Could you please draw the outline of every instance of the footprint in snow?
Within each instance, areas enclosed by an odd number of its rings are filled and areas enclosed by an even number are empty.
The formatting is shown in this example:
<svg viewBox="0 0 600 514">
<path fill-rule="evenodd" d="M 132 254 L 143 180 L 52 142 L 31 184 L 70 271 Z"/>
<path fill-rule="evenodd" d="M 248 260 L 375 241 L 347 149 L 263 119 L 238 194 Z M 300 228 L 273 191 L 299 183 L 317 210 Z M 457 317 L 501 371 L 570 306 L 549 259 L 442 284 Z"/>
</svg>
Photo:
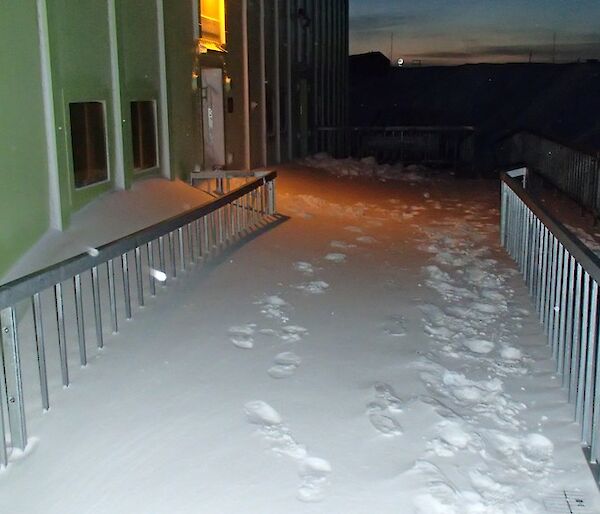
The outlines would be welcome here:
<svg viewBox="0 0 600 514">
<path fill-rule="evenodd" d="M 308 332 L 306 328 L 296 325 L 287 325 L 282 328 L 282 330 L 279 334 L 279 338 L 285 342 L 292 343 L 300 341 Z"/>
<path fill-rule="evenodd" d="M 312 264 L 308 262 L 303 261 L 299 261 L 294 263 L 294 269 L 306 275 L 313 275 L 315 270 Z"/>
<path fill-rule="evenodd" d="M 268 370 L 268 374 L 275 379 L 281 379 L 290 377 L 294 374 L 301 363 L 301 358 L 293 352 L 282 352 L 275 357 L 273 366 Z"/>
<path fill-rule="evenodd" d="M 344 241 L 343 241 L 334 240 L 330 242 L 330 246 L 333 248 L 340 249 L 347 249 L 356 248 L 356 244 L 348 243 Z"/>
<path fill-rule="evenodd" d="M 329 287 L 329 283 L 322 281 L 313 281 L 301 284 L 292 287 L 294 287 L 302 291 L 309 294 L 321 294 L 325 292 Z"/>
<path fill-rule="evenodd" d="M 307 457 L 300 465 L 299 473 L 301 480 L 297 495 L 298 499 L 304 502 L 318 502 L 324 499 L 329 479 L 332 469 L 330 463 L 322 458 L 314 457 Z"/>
<path fill-rule="evenodd" d="M 386 407 L 392 410 L 399 411 L 403 411 L 403 406 L 405 402 L 399 397 L 391 386 L 385 383 L 377 383 L 374 387 L 375 395 L 378 399 L 384 403 Z"/>
<path fill-rule="evenodd" d="M 372 244 L 377 242 L 377 241 L 374 237 L 370 236 L 359 236 L 361 237 L 357 237 L 356 240 L 357 241 L 364 244 Z"/>
<path fill-rule="evenodd" d="M 330 253 L 325 256 L 325 260 L 336 263 L 342 263 L 346 261 L 346 254 L 340 253 Z"/>
<path fill-rule="evenodd" d="M 347 226 L 343 228 L 348 232 L 359 233 L 363 233 L 363 229 L 359 227 L 355 226 Z"/>
<path fill-rule="evenodd" d="M 254 303 L 261 306 L 261 313 L 266 317 L 272 319 L 276 319 L 282 322 L 286 322 L 290 319 L 285 312 L 290 309 L 290 305 L 280 297 L 276 295 L 268 295 L 257 301 Z"/>
<path fill-rule="evenodd" d="M 253 334 L 254 334 L 256 325 L 254 324 L 247 324 L 245 325 L 237 326 L 233 326 L 228 329 L 228 332 L 230 340 L 236 347 L 243 349 L 251 349 L 254 347 L 254 343 Z"/>
<path fill-rule="evenodd" d="M 370 421 L 374 428 L 384 435 L 391 436 L 401 435 L 403 433 L 402 428 L 398 422 L 387 412 L 387 409 L 377 402 L 372 402 L 367 407 L 367 413 Z"/>
<path fill-rule="evenodd" d="M 506 463 L 515 469 L 534 478 L 547 475 L 551 469 L 554 456 L 554 445 L 551 440 L 539 433 L 530 433 L 523 435 L 509 435 L 506 431 L 491 429 L 481 431 L 482 439 L 485 445 L 485 459 L 492 462 L 497 461 Z"/>
<path fill-rule="evenodd" d="M 513 347 L 506 346 L 501 350 L 500 354 L 503 359 L 510 361 L 520 361 L 523 356 L 521 350 Z"/>
<path fill-rule="evenodd" d="M 394 315 L 388 317 L 386 321 L 382 325 L 383 329 L 386 334 L 393 337 L 401 337 L 406 336 L 407 332 L 405 318 L 402 316 Z"/>
<path fill-rule="evenodd" d="M 249 422 L 264 427 L 281 425 L 282 419 L 276 410 L 264 401 L 252 401 L 245 404 L 245 412 Z"/>
<path fill-rule="evenodd" d="M 304 502 L 317 502 L 323 500 L 329 484 L 329 477 L 332 471 L 330 463 L 324 459 L 309 455 L 305 447 L 297 442 L 292 435 L 288 427 L 284 424 L 281 416 L 274 408 L 264 401 L 257 400 L 246 403 L 244 408 L 248 421 L 259 428 L 261 434 L 274 452 L 285 455 L 293 459 L 298 465 L 298 471 L 300 482 L 297 493 L 297 498 Z"/>
<path fill-rule="evenodd" d="M 377 383 L 374 387 L 374 393 L 376 400 L 367 405 L 367 413 L 369 420 L 375 429 L 384 435 L 392 436 L 401 435 L 403 431 L 401 426 L 394 415 L 402 411 L 404 402 L 399 398 L 392 387 L 385 383 Z"/>
<path fill-rule="evenodd" d="M 463 342 L 464 346 L 468 348 L 471 352 L 479 354 L 488 354 L 494 349 L 495 345 L 493 342 L 487 340 L 479 339 L 469 340 Z"/>
<path fill-rule="evenodd" d="M 278 331 L 274 329 L 268 328 L 263 328 L 258 331 L 259 334 L 271 337 L 274 337 L 279 335 Z"/>
<path fill-rule="evenodd" d="M 430 454 L 440 457 L 452 457 L 462 451 L 476 452 L 481 450 L 481 444 L 480 437 L 476 434 L 469 431 L 463 419 L 445 419 L 436 425 L 435 430 L 437 434 L 436 437 L 428 441 L 427 447 Z"/>
</svg>

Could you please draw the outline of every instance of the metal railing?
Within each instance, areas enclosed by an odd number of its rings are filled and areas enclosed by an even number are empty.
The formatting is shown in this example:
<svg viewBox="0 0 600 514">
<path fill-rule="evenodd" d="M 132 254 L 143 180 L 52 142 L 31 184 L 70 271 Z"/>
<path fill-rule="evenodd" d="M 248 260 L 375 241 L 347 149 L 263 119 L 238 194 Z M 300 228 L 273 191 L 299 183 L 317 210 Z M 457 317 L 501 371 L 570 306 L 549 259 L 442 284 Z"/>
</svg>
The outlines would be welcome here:
<svg viewBox="0 0 600 514">
<path fill-rule="evenodd" d="M 85 324 L 89 315 L 94 321 L 96 346 L 101 349 L 104 345 L 104 333 L 108 325 L 117 334 L 121 319 L 131 319 L 134 313 L 131 288 L 136 291 L 138 307 L 144 307 L 146 295 L 156 296 L 157 283 L 163 283 L 175 277 L 196 261 L 205 260 L 242 237 L 275 214 L 275 186 L 276 172 L 263 172 L 250 182 L 208 203 L 82 254 L 1 286 L 0 297 L 0 468 L 7 466 L 10 448 L 25 450 L 28 441 L 25 410 L 20 339 L 20 326 L 33 323 L 32 339 L 35 345 L 42 407 L 46 410 L 50 407 L 46 350 L 50 337 L 43 312 L 50 309 L 56 322 L 52 337 L 57 343 L 62 385 L 69 386 L 68 342 L 71 338 L 77 341 L 80 365 L 85 366 L 88 360 Z M 31 308 L 18 320 L 17 310 L 31 304 Z M 104 314 L 108 305 L 108 324 Z M 101 282 L 109 286 L 102 289 Z"/>
<path fill-rule="evenodd" d="M 475 128 L 467 126 L 388 126 L 386 127 L 318 127 L 317 132 L 317 148 L 321 151 L 326 151 L 338 157 L 346 157 L 361 158 L 373 156 L 381 163 L 421 164 L 439 166 L 456 166 L 473 163 Z"/>
<path fill-rule="evenodd" d="M 566 390 L 569 402 L 573 404 L 575 420 L 581 424 L 581 439 L 589 462 L 596 475 L 600 457 L 600 355 L 598 348 L 600 321 L 599 303 L 600 259 L 574 235 L 529 196 L 524 188 L 527 178 L 527 167 L 502 174 L 501 213 L 501 242 L 518 265 L 529 288 L 529 292 L 544 327 L 556 366 L 556 371 L 562 378 L 562 385 Z"/>
<path fill-rule="evenodd" d="M 507 165 L 517 163 L 523 163 L 531 170 L 540 175 L 576 202 L 581 206 L 591 211 L 596 215 L 600 214 L 600 154 L 583 148 L 578 148 L 571 144 L 558 141 L 529 132 L 521 131 L 510 135 L 499 143 L 497 153 L 500 159 Z"/>
</svg>

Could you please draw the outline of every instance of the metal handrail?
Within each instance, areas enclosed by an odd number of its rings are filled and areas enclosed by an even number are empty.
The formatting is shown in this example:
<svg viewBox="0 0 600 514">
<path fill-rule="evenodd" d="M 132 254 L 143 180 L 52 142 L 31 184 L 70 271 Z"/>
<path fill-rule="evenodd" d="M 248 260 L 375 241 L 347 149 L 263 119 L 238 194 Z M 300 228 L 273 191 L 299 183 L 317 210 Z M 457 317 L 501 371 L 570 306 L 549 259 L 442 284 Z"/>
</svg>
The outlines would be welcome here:
<svg viewBox="0 0 600 514">
<path fill-rule="evenodd" d="M 475 127 L 469 126 L 401 126 L 345 126 L 341 127 L 323 126 L 317 127 L 315 132 L 316 150 L 330 153 L 337 157 L 363 158 L 369 156 L 375 157 L 378 162 L 392 164 L 401 163 L 405 164 L 462 165 L 473 161 Z"/>
<path fill-rule="evenodd" d="M 575 201 L 583 208 L 589 209 L 596 216 L 600 214 L 600 153 L 594 152 L 587 148 L 525 130 L 519 130 L 498 140 L 498 150 L 500 159 L 504 159 L 508 165 L 512 165 L 514 160 L 524 161 L 528 167 L 549 182 L 563 193 Z"/>
<path fill-rule="evenodd" d="M 570 230 L 550 213 L 547 209 L 533 199 L 522 186 L 522 183 L 515 177 L 509 175 L 509 172 L 501 172 L 501 179 L 511 190 L 532 212 L 561 242 L 565 248 L 572 254 L 596 281 L 600 282 L 600 257 L 596 254 L 587 246 Z M 526 178 L 526 174 L 521 176 Z"/>
<path fill-rule="evenodd" d="M 600 259 L 569 230 L 531 197 L 527 193 L 523 185 L 527 177 L 527 168 L 522 168 L 516 173 L 502 173 L 501 224 L 501 243 L 517 263 L 527 285 L 540 320 L 544 327 L 556 366 L 556 371 L 562 378 L 562 385 L 567 391 L 569 402 L 574 405 L 574 419 L 581 424 L 581 439 L 586 457 L 597 480 L 600 461 L 600 354 L 598 350 L 600 322 Z"/>
<path fill-rule="evenodd" d="M 473 132 L 477 129 L 473 126 L 413 126 L 358 126 L 336 127 L 331 127 L 325 126 L 317 127 L 317 131 L 368 131 L 415 131 L 438 132 Z"/>
<path fill-rule="evenodd" d="M 277 177 L 277 172 L 271 172 L 258 180 L 242 186 L 206 204 L 167 219 L 99 247 L 97 255 L 92 256 L 87 253 L 83 253 L 0 286 L 0 310 L 27 298 L 38 292 L 117 257 L 144 245 L 160 236 L 178 229 L 231 203 L 257 188 L 257 184 L 264 185 L 273 181 Z"/>
<path fill-rule="evenodd" d="M 557 136 L 545 134 L 541 132 L 527 129 L 516 129 L 505 133 L 495 141 L 501 143 L 510 139 L 518 135 L 527 135 L 535 137 L 539 139 L 544 140 L 565 148 L 571 150 L 594 157 L 600 157 L 600 152 L 590 147 L 563 139 Z"/>
<path fill-rule="evenodd" d="M 44 326 L 42 312 L 42 294 L 53 289 L 62 384 L 67 387 L 70 383 L 68 362 L 65 305 L 63 293 L 63 282 L 72 281 L 76 329 L 81 365 L 86 366 L 87 356 L 83 299 L 86 291 L 82 284 L 82 275 L 89 272 L 91 281 L 91 299 L 97 347 L 104 347 L 100 273 L 105 273 L 108 286 L 109 320 L 113 333 L 118 333 L 118 303 L 124 305 L 126 319 L 132 319 L 132 283 L 137 293 L 138 305 L 143 308 L 145 301 L 144 283 L 147 282 L 151 296 L 155 296 L 157 280 L 162 281 L 175 277 L 191 263 L 199 259 L 206 259 L 215 251 L 225 247 L 275 214 L 275 182 L 277 172 L 264 172 L 253 180 L 210 202 L 103 245 L 93 252 L 78 255 L 0 286 L 0 469 L 8 464 L 4 410 L 8 413 L 8 430 L 12 447 L 24 450 L 28 442 L 23 397 L 22 369 L 19 342 L 19 325 L 16 314 L 17 305 L 24 300 L 30 299 L 42 403 L 44 410 L 49 408 L 48 380 L 46 366 Z M 135 268 L 134 278 L 130 273 L 130 256 Z"/>
</svg>

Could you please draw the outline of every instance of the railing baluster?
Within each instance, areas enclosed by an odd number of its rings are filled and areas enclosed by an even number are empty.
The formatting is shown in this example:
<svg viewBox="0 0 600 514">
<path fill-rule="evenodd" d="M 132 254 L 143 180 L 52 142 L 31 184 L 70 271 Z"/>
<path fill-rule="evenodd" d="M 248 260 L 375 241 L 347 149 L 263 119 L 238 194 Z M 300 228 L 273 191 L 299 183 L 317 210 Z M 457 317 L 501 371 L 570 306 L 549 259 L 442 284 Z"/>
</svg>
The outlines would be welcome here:
<svg viewBox="0 0 600 514">
<path fill-rule="evenodd" d="M 205 260 L 209 258 L 209 254 L 211 250 L 211 245 L 209 225 L 210 221 L 210 213 L 201 218 L 202 223 L 203 235 L 202 239 L 203 245 L 203 256 Z"/>
<path fill-rule="evenodd" d="M 99 284 L 97 267 L 92 267 L 91 272 L 92 285 L 93 303 L 95 320 L 95 324 L 97 345 L 98 348 L 103 348 L 104 345 L 103 338 L 102 319 L 101 312 L 100 291 Z"/>
<path fill-rule="evenodd" d="M 35 293 L 32 297 L 32 308 L 37 357 L 41 396 L 43 409 L 48 411 L 49 407 L 49 400 L 47 376 L 45 348 L 45 340 L 40 293 Z M 2 417 L 0 414 L 0 424 L 2 424 Z M 2 402 L 0 400 L 0 411 L 1 409 Z"/>
<path fill-rule="evenodd" d="M 8 454 L 6 446 L 6 433 L 4 417 L 4 409 L 3 405 L 8 401 L 5 389 L 4 366 L 2 353 L 0 350 L 0 469 L 8 467 Z"/>
<path fill-rule="evenodd" d="M 235 204 L 236 208 L 236 217 L 235 215 L 236 223 L 236 236 L 237 234 L 238 238 L 243 230 L 242 221 L 243 209 L 242 204 L 240 199 L 238 199 Z"/>
<path fill-rule="evenodd" d="M 2 347 L 2 360 L 4 375 L 0 388 L 5 391 L 8 411 L 8 418 L 12 447 L 25 450 L 27 443 L 26 421 L 24 407 L 19 344 L 15 307 L 8 307 L 0 310 L 0 319 Z"/>
<path fill-rule="evenodd" d="M 145 304 L 144 296 L 142 263 L 141 252 L 140 247 L 136 247 L 134 251 L 134 255 L 136 272 L 136 285 L 138 301 L 138 305 L 143 308 Z"/>
<path fill-rule="evenodd" d="M 596 355 L 595 366 L 596 372 L 594 382 L 593 410 L 592 427 L 591 439 L 590 458 L 590 462 L 595 464 L 600 462 L 600 352 L 596 347 Z M 597 331 L 596 336 L 596 340 L 600 339 L 600 335 Z M 597 330 L 600 330 L 600 325 L 597 321 Z"/>
<path fill-rule="evenodd" d="M 146 246 L 149 271 L 148 275 L 149 279 L 149 287 L 150 293 L 152 297 L 156 296 L 156 286 L 155 271 L 156 273 L 154 254 L 154 248 L 153 241 L 149 241 Z"/>
<path fill-rule="evenodd" d="M 548 246 L 549 232 L 544 226 L 543 231 L 542 263 L 542 271 L 541 290 L 540 303 L 538 307 L 538 312 L 540 313 L 541 323 L 545 323 L 545 312 L 547 289 L 548 256 Z"/>
<path fill-rule="evenodd" d="M 217 210 L 218 228 L 218 244 L 220 250 L 225 243 L 224 220 L 224 208 L 222 207 Z"/>
<path fill-rule="evenodd" d="M 538 313 L 540 313 L 540 307 L 542 299 L 543 268 L 544 254 L 544 247 L 545 227 L 538 218 L 538 258 L 536 278 L 536 286 L 535 307 Z"/>
<path fill-rule="evenodd" d="M 190 262 L 193 263 L 196 261 L 195 243 L 194 240 L 196 233 L 195 225 L 196 227 L 196 221 L 186 225 L 186 228 L 188 240 L 188 245 L 190 258 Z"/>
<path fill-rule="evenodd" d="M 586 373 L 585 367 L 587 362 L 588 339 L 589 319 L 590 297 L 590 278 L 587 272 L 583 271 L 583 297 L 581 307 L 581 314 L 582 312 L 579 358 L 578 367 L 579 365 L 576 402 L 575 407 L 576 416 L 575 417 L 576 421 L 582 422 L 584 393 Z"/>
<path fill-rule="evenodd" d="M 87 352 L 85 338 L 84 312 L 83 308 L 82 289 L 81 276 L 76 274 L 73 278 L 73 285 L 75 309 L 76 317 L 78 340 L 80 359 L 80 363 L 83 367 L 87 365 Z"/>
<path fill-rule="evenodd" d="M 128 320 L 132 319 L 131 297 L 130 280 L 129 262 L 127 253 L 123 253 L 121 256 L 121 267 L 123 283 L 123 289 L 125 306 L 126 318 Z"/>
<path fill-rule="evenodd" d="M 160 270 L 166 274 L 166 269 L 165 248 L 164 237 L 160 236 L 158 240 L 159 244 L 158 246 L 159 254 L 159 262 Z M 161 283 L 166 286 L 166 280 Z"/>
<path fill-rule="evenodd" d="M 173 278 L 176 278 L 177 274 L 176 257 L 175 253 L 176 253 L 175 249 L 174 236 L 173 232 L 169 232 L 167 236 L 168 237 L 169 255 L 170 262 L 171 266 L 171 273 Z"/>
<path fill-rule="evenodd" d="M 274 215 L 276 211 L 276 206 L 275 191 L 274 184 L 271 180 L 268 183 L 269 206 L 269 215 Z"/>
<path fill-rule="evenodd" d="M 64 307 L 62 289 L 61 283 L 57 283 L 54 287 L 55 299 L 55 306 L 57 325 L 58 339 L 60 363 L 61 367 L 62 382 L 65 387 L 69 387 L 69 380 L 68 363 L 66 343 L 66 337 L 64 313 Z"/>
<path fill-rule="evenodd" d="M 218 225 L 217 212 L 213 211 L 209 214 L 209 218 L 211 233 L 210 232 L 211 250 L 211 254 L 213 251 L 218 252 L 218 247 L 219 243 L 218 238 Z"/>
<path fill-rule="evenodd" d="M 576 279 L 576 262 L 574 257 L 570 256 L 569 261 L 569 286 L 567 304 L 567 314 L 565 332 L 565 357 L 562 387 L 566 387 L 570 391 L 571 376 L 572 370 L 571 365 L 571 361 L 573 349 L 574 333 L 574 318 Z"/>
<path fill-rule="evenodd" d="M 594 382 L 596 370 L 595 368 L 597 347 L 598 295 L 598 284 L 594 279 L 592 281 L 590 308 L 589 327 L 587 334 L 587 357 L 585 365 L 585 387 L 583 403 L 582 430 L 582 441 L 587 445 L 591 444 L 592 436 L 592 426 L 593 404 Z"/>
<path fill-rule="evenodd" d="M 107 269 L 108 289 L 109 295 L 109 299 L 110 313 L 113 332 L 114 334 L 118 333 L 117 303 L 116 298 L 115 278 L 114 267 L 114 263 L 113 258 L 106 263 Z"/>
<path fill-rule="evenodd" d="M 579 371 L 579 362 L 581 342 L 581 336 L 580 332 L 581 320 L 582 291 L 583 277 L 583 269 L 578 262 L 576 265 L 575 292 L 575 297 L 573 315 L 573 335 L 571 359 L 571 378 L 569 386 L 569 401 L 574 404 L 577 396 L 577 387 Z"/>
<path fill-rule="evenodd" d="M 550 295 L 548 308 L 547 325 L 548 344 L 551 346 L 554 338 L 555 322 L 557 313 L 556 308 L 557 280 L 558 258 L 558 239 L 553 235 L 552 238 L 552 244 L 551 251 L 552 263 L 549 286 L 550 288 Z"/>
<path fill-rule="evenodd" d="M 569 263 L 570 257 L 568 252 L 561 244 L 561 258 L 562 266 L 560 271 L 561 277 L 561 290 L 559 310 L 558 332 L 556 344 L 557 352 L 556 350 L 557 372 L 563 376 L 564 376 L 565 351 L 565 344 L 566 336 L 565 332 L 566 328 L 568 291 L 569 291 L 571 285 L 568 281 Z"/>
<path fill-rule="evenodd" d="M 179 249 L 180 267 L 182 271 L 186 271 L 185 249 L 184 244 L 183 227 L 179 227 L 177 230 L 178 246 Z"/>
</svg>

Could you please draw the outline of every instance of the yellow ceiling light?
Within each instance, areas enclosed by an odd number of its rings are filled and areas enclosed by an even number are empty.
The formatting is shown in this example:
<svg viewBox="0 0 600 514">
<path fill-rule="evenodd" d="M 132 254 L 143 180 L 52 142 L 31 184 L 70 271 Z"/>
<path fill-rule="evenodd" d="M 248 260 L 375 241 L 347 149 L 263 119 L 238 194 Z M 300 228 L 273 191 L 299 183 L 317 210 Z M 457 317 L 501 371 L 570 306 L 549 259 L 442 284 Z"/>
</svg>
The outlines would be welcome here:
<svg viewBox="0 0 600 514">
<path fill-rule="evenodd" d="M 202 41 L 215 43 L 220 47 L 226 43 L 225 28 L 225 0 L 200 0 L 201 26 L 201 37 Z"/>
</svg>

